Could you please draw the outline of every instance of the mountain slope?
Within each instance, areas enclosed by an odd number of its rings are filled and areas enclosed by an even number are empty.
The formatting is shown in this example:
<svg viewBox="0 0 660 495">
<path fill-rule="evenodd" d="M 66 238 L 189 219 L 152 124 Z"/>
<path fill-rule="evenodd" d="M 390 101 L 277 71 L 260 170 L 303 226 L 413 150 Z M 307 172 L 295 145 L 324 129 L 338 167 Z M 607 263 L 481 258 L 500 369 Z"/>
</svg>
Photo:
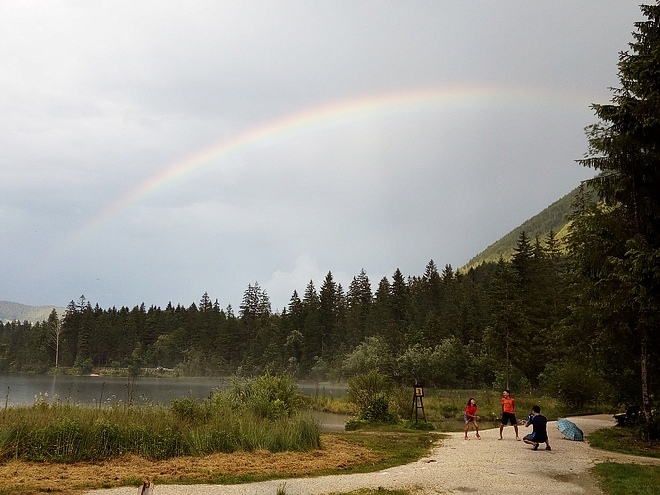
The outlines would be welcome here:
<svg viewBox="0 0 660 495">
<path fill-rule="evenodd" d="M 53 309 L 56 309 L 60 318 L 64 315 L 66 308 L 51 306 L 30 306 L 8 301 L 0 301 L 0 321 L 4 322 L 17 320 L 21 322 L 26 321 L 33 323 L 47 320 Z"/>
<path fill-rule="evenodd" d="M 464 271 L 477 266 L 485 262 L 497 262 L 501 256 L 506 260 L 511 258 L 521 232 L 525 231 L 533 242 L 537 235 L 542 242 L 552 229 L 559 239 L 565 236 L 568 223 L 568 216 L 571 212 L 571 206 L 579 188 L 576 188 L 546 208 L 492 244 L 483 251 L 472 258 L 460 271 Z"/>
</svg>

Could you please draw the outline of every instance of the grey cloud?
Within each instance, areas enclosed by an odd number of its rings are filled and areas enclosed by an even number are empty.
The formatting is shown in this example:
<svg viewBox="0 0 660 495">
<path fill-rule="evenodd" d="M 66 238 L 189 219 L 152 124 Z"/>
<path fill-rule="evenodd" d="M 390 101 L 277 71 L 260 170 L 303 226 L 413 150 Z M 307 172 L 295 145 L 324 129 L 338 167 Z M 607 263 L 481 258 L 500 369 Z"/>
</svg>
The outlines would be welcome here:
<svg viewBox="0 0 660 495">
<path fill-rule="evenodd" d="M 574 164 L 587 147 L 581 128 L 594 121 L 589 103 L 609 100 L 608 86 L 616 85 L 616 61 L 640 15 L 637 6 L 615 1 L 533 3 L 521 1 L 495 2 L 404 1 L 273 2 L 4 2 L 0 7 L 0 213 L 4 232 L 0 254 L 7 263 L 0 298 L 30 304 L 64 304 L 82 294 L 101 305 L 191 303 L 205 291 L 222 303 L 237 306 L 248 283 L 259 281 L 280 308 L 313 277 L 318 284 L 329 269 L 346 285 L 364 267 L 373 283 L 400 267 L 405 274 L 420 274 L 429 259 L 457 266 L 567 192 L 590 173 Z M 225 153 L 151 190 L 139 192 L 163 173 L 262 125 L 368 95 L 447 87 L 495 87 L 492 97 L 385 109 L 300 125 Z"/>
</svg>

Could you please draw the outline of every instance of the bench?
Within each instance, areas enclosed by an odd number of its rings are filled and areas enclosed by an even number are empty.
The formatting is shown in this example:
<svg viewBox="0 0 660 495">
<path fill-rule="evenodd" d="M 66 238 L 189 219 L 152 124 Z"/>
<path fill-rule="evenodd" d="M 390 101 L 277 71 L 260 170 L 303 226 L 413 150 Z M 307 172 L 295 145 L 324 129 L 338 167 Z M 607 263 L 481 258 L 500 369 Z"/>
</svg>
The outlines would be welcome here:
<svg viewBox="0 0 660 495">
<path fill-rule="evenodd" d="M 639 419 L 640 409 L 638 405 L 634 405 L 628 407 L 625 413 L 618 413 L 613 416 L 618 426 L 625 426 L 632 425 L 637 423 Z"/>
</svg>

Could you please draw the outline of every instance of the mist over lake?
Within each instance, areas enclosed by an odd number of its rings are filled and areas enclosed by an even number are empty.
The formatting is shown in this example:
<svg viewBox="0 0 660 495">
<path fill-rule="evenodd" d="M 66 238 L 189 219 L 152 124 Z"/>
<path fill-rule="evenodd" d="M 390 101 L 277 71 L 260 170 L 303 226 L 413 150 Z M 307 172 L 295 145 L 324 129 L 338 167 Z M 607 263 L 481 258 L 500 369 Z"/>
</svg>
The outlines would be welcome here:
<svg viewBox="0 0 660 495">
<path fill-rule="evenodd" d="M 216 378 L 195 378 L 129 377 L 34 375 L 30 374 L 0 374 L 0 388 L 4 406 L 32 405 L 38 398 L 50 403 L 56 402 L 86 406 L 130 402 L 141 403 L 168 404 L 171 400 L 186 397 L 197 399 L 209 398 L 213 390 L 227 386 L 229 381 Z M 327 384 L 299 383 L 300 391 L 306 395 L 324 395 L 328 397 L 343 397 L 347 391 L 344 384 Z"/>
</svg>

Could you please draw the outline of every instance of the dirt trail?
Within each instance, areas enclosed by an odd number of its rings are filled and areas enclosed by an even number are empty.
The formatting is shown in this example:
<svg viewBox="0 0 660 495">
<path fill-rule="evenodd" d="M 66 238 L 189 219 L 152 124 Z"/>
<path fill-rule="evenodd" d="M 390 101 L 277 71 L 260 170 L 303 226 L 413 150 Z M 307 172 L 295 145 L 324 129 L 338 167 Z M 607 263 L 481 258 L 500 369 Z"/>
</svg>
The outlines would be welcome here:
<svg viewBox="0 0 660 495">
<path fill-rule="evenodd" d="M 556 422 L 548 422 L 548 428 L 552 451 L 539 450 L 535 451 L 521 441 L 516 441 L 513 427 L 505 427 L 503 440 L 499 440 L 499 429 L 484 430 L 479 441 L 472 434 L 469 441 L 464 441 L 462 433 L 453 433 L 427 457 L 413 463 L 373 473 L 288 479 L 238 485 L 158 485 L 153 492 L 157 495 L 183 495 L 193 493 L 197 495 L 242 495 L 275 494 L 280 486 L 284 484 L 287 495 L 322 495 L 337 492 L 348 492 L 362 488 L 410 488 L 424 495 L 477 493 L 481 495 L 527 495 L 531 492 L 552 495 L 596 495 L 601 493 L 588 470 L 597 463 L 606 461 L 627 462 L 660 465 L 660 459 L 651 459 L 600 451 L 592 448 L 585 442 L 575 442 L 564 439 L 556 427 Z M 597 429 L 615 425 L 611 415 L 598 415 L 571 418 L 586 434 Z M 91 491 L 89 495 L 135 495 L 136 487 Z M 520 437 L 530 431 L 520 426 Z"/>
</svg>

